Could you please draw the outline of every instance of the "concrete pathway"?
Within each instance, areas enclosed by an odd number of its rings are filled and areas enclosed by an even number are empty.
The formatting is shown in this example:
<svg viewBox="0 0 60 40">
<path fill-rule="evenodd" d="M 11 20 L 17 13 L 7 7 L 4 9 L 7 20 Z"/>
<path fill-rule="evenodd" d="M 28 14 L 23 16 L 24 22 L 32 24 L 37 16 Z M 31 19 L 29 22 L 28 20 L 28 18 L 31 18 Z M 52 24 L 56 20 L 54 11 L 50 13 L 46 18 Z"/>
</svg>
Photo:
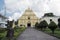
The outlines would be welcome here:
<svg viewBox="0 0 60 40">
<path fill-rule="evenodd" d="M 32 28 L 28 28 L 16 39 L 19 40 L 60 40 L 60 39 L 57 39 L 57 38 L 44 33 L 40 31 L 38 31 Z"/>
</svg>

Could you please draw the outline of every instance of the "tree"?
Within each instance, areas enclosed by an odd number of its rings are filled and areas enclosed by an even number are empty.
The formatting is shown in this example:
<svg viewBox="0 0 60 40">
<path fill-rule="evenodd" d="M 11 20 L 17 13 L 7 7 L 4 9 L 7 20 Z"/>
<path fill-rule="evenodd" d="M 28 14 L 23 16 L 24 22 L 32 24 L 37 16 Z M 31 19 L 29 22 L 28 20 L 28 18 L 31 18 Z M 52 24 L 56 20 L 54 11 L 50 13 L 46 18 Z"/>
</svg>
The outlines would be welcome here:
<svg viewBox="0 0 60 40">
<path fill-rule="evenodd" d="M 58 20 L 58 26 L 60 29 L 60 17 Z"/>
<path fill-rule="evenodd" d="M 18 25 L 18 21 L 19 20 L 15 21 L 15 25 Z"/>
<path fill-rule="evenodd" d="M 48 23 L 44 20 L 39 23 L 39 28 L 40 26 L 41 30 L 46 29 L 46 28 L 48 25 Z"/>
<path fill-rule="evenodd" d="M 15 24 L 17 28 L 18 26 L 18 21 L 19 20 L 15 21 Z"/>
<path fill-rule="evenodd" d="M 14 20 L 11 21 L 7 20 L 7 25 L 6 23 L 7 29 L 12 28 Z"/>
<path fill-rule="evenodd" d="M 10 28 L 9 24 L 9 20 L 7 20 L 7 24 L 4 24 L 8 27 L 6 28 Z"/>
<path fill-rule="evenodd" d="M 54 32 L 57 27 L 56 23 L 54 21 L 50 20 L 50 25 L 49 23 L 48 27 L 52 32 L 54 35 Z"/>
<path fill-rule="evenodd" d="M 42 31 L 43 29 L 43 22 L 42 20 L 39 24 L 39 27 Z"/>
<path fill-rule="evenodd" d="M 39 28 L 39 26 L 38 22 L 36 22 L 35 27 L 35 28 Z"/>
<path fill-rule="evenodd" d="M 43 21 L 43 28 L 46 29 L 48 25 L 48 24 L 44 19 Z"/>
<path fill-rule="evenodd" d="M 6 36 L 9 40 L 13 38 L 14 34 L 14 29 L 12 28 L 14 20 L 13 21 L 9 21 L 8 19 L 6 26 L 7 26 L 7 35 Z"/>
</svg>

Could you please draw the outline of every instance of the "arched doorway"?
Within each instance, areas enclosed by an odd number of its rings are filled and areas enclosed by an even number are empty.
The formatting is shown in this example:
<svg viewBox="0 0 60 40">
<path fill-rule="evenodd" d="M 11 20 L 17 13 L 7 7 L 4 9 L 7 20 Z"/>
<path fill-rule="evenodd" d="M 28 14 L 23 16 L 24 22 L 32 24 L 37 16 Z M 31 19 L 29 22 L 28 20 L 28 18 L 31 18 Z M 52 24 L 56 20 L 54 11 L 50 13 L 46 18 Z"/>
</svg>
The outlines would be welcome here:
<svg viewBox="0 0 60 40">
<path fill-rule="evenodd" d="M 31 23 L 27 23 L 27 27 L 31 27 Z"/>
</svg>

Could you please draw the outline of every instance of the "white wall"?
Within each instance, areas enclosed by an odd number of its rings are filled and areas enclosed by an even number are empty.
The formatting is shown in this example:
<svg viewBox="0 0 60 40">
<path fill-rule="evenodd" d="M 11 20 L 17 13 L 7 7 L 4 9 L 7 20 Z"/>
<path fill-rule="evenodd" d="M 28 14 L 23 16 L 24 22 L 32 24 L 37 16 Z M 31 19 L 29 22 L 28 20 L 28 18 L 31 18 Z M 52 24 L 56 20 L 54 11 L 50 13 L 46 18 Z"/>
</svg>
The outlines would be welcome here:
<svg viewBox="0 0 60 40">
<path fill-rule="evenodd" d="M 45 17 L 41 19 L 41 21 L 46 20 L 48 24 L 50 23 L 50 19 L 52 19 L 52 21 L 53 21 L 57 24 L 58 24 L 58 20 L 60 17 Z"/>
<path fill-rule="evenodd" d="M 5 23 L 6 25 L 6 19 L 2 17 L 0 17 L 0 28 L 6 28 Z"/>
</svg>

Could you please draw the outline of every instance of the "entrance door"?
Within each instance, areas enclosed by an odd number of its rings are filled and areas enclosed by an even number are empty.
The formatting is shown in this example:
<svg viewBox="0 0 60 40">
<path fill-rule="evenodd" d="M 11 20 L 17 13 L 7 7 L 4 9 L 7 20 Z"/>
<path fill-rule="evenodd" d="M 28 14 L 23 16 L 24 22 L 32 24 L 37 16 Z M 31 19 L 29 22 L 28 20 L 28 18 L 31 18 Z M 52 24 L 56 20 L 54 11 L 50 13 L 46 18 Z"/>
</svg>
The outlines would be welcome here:
<svg viewBox="0 0 60 40">
<path fill-rule="evenodd" d="M 29 23 L 28 22 L 27 27 L 31 27 L 31 23 Z"/>
</svg>

